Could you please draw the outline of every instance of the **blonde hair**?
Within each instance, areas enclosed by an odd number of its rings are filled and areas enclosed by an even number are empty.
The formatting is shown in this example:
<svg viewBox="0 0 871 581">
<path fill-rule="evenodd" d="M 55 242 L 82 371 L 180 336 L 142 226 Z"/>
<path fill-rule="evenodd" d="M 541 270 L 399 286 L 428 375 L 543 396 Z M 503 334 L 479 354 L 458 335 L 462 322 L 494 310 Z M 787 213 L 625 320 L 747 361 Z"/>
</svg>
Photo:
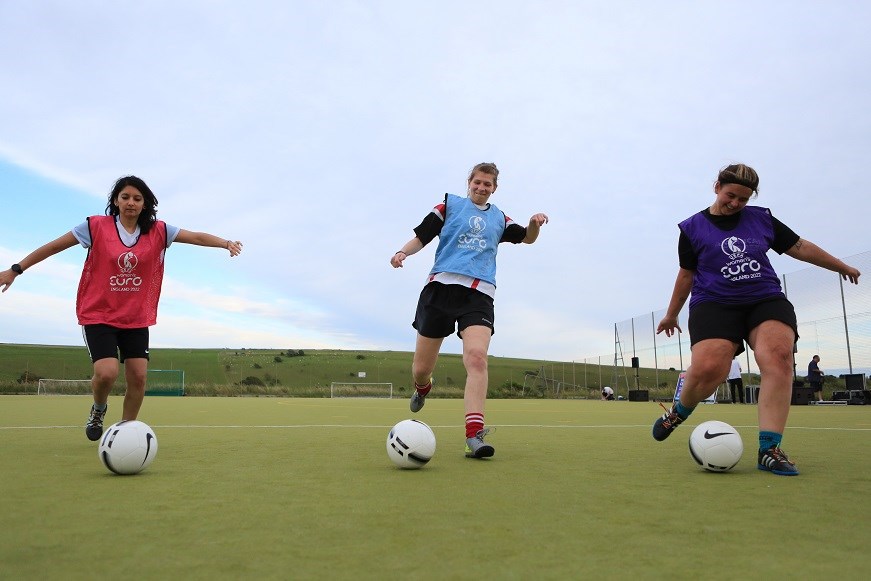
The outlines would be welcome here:
<svg viewBox="0 0 871 581">
<path fill-rule="evenodd" d="M 757 194 L 758 194 L 759 177 L 756 171 L 752 168 L 744 164 L 730 164 L 721 169 L 716 180 L 721 184 L 735 184 L 747 187 Z"/>
<path fill-rule="evenodd" d="M 491 162 L 482 162 L 474 166 L 470 172 L 467 182 L 470 184 L 476 172 L 481 172 L 493 176 L 493 182 L 494 186 L 498 186 L 498 177 L 499 171 L 495 164 Z"/>
</svg>

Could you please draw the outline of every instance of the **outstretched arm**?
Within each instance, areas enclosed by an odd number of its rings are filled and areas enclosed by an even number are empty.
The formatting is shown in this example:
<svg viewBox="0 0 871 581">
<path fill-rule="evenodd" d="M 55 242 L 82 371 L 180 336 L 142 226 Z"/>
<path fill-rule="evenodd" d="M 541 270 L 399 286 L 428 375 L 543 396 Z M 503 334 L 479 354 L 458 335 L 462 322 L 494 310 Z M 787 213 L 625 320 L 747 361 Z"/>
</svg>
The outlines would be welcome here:
<svg viewBox="0 0 871 581">
<path fill-rule="evenodd" d="M 522 242 L 527 244 L 531 244 L 535 242 L 539 235 L 541 226 L 549 222 L 548 216 L 543 213 L 537 213 L 530 218 L 527 228 L 527 233 Z"/>
<path fill-rule="evenodd" d="M 665 315 L 658 325 L 656 332 L 658 334 L 665 331 L 666 335 L 670 337 L 674 334 L 674 328 L 679 332 L 683 332 L 678 323 L 678 316 L 691 291 L 694 274 L 694 271 L 682 268 L 680 268 L 676 280 L 672 296 Z"/>
<path fill-rule="evenodd" d="M 796 259 L 839 273 L 843 279 L 848 280 L 852 283 L 857 284 L 860 274 L 859 270 L 846 264 L 842 261 L 833 256 L 813 243 L 803 239 L 799 239 L 794 246 L 789 249 L 786 254 Z"/>
<path fill-rule="evenodd" d="M 198 245 L 200 246 L 222 248 L 227 249 L 232 257 L 236 256 L 241 253 L 243 244 L 239 241 L 233 241 L 202 232 L 193 232 L 182 229 L 180 229 L 175 239 L 176 242 Z"/>
<path fill-rule="evenodd" d="M 71 232 L 67 233 L 33 251 L 18 263 L 23 271 L 56 254 L 72 247 L 78 244 L 78 242 Z M 18 274 L 10 269 L 0 272 L 0 287 L 4 293 L 7 290 L 18 275 Z"/>
<path fill-rule="evenodd" d="M 402 248 L 393 255 L 390 260 L 390 264 L 395 268 L 401 268 L 405 259 L 409 256 L 414 254 L 421 250 L 424 246 L 423 242 L 418 237 L 414 237 L 403 245 Z"/>
</svg>

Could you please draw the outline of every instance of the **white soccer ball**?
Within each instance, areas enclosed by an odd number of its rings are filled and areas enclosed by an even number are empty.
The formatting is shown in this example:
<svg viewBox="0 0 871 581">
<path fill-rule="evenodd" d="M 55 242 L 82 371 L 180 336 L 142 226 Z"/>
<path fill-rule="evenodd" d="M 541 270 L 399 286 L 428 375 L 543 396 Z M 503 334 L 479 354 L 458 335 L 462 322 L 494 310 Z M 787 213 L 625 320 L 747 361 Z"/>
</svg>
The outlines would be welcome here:
<svg viewBox="0 0 871 581">
<path fill-rule="evenodd" d="M 735 428 L 725 422 L 717 421 L 707 421 L 697 426 L 690 435 L 689 442 L 690 453 L 694 460 L 706 470 L 714 472 L 724 472 L 732 469 L 739 461 L 743 453 L 743 441 Z"/>
<path fill-rule="evenodd" d="M 139 473 L 150 465 L 155 458 L 158 448 L 157 438 L 153 430 L 146 423 L 135 421 L 122 421 L 112 425 L 106 429 L 100 441 L 98 455 L 102 463 L 114 474 L 128 475 Z"/>
<path fill-rule="evenodd" d="M 434 434 L 428 425 L 418 420 L 408 419 L 400 422 L 391 429 L 386 440 L 386 447 L 388 456 L 393 463 L 400 468 L 407 469 L 417 469 L 428 463 L 435 453 L 436 447 L 436 440 Z"/>
</svg>

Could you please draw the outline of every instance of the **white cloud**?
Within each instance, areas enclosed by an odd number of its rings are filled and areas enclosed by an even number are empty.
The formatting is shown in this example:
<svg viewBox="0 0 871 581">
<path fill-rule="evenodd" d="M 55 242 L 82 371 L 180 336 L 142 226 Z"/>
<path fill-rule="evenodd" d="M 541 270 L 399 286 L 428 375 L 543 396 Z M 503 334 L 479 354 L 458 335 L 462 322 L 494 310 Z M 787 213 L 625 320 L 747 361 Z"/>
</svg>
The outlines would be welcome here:
<svg viewBox="0 0 871 581">
<path fill-rule="evenodd" d="M 500 249 L 496 352 L 507 356 L 574 359 L 610 351 L 613 323 L 667 304 L 676 271 L 677 222 L 710 203 L 710 185 L 720 166 L 739 159 L 757 167 L 763 179 L 758 201 L 802 235 L 841 257 L 866 250 L 862 237 L 837 235 L 854 217 L 870 215 L 864 171 L 871 131 L 867 36 L 863 27 L 871 9 L 860 4 L 776 3 L 635 3 L 559 2 L 549 5 L 445 2 L 430 6 L 396 2 L 288 3 L 261 0 L 242 4 L 205 2 L 128 4 L 6 3 L 0 6 L 0 38 L 17 50 L 0 52 L 0 108 L 11 113 L 0 128 L 0 159 L 76 189 L 101 214 L 105 193 L 118 176 L 136 172 L 158 193 L 162 219 L 187 229 L 207 231 L 245 241 L 244 255 L 229 262 L 213 250 L 171 248 L 159 327 L 177 341 L 215 341 L 232 328 L 251 342 L 285 348 L 305 339 L 335 347 L 413 348 L 413 309 L 433 252 L 429 247 L 397 273 L 386 262 L 445 191 L 462 194 L 466 170 L 480 160 L 494 160 L 504 172 L 494 202 L 520 223 L 539 210 L 552 216 L 536 245 Z M 59 233 L 37 221 L 1 244 L 31 250 Z M 194 312 L 215 327 L 201 337 L 189 323 L 173 322 L 185 312 Z M 18 283 L 0 302 L 7 315 L 23 308 Z M 775 266 L 789 272 L 802 264 L 775 258 Z M 61 212 L 32 200 L 34 214 Z M 26 341 L 3 327 L 11 342 Z M 48 268 L 32 274 L 49 282 Z"/>
</svg>

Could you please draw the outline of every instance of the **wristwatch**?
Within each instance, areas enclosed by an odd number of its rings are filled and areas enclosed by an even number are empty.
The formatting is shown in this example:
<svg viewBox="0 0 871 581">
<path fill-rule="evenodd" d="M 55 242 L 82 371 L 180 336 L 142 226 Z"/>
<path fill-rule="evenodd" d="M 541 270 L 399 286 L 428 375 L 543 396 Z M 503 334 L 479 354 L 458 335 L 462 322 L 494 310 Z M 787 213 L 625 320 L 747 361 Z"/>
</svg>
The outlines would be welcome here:
<svg viewBox="0 0 871 581">
<path fill-rule="evenodd" d="M 19 275 L 23 274 L 24 271 L 20 265 L 16 263 L 17 264 L 13 264 L 10 268 L 11 270 Z"/>
</svg>

